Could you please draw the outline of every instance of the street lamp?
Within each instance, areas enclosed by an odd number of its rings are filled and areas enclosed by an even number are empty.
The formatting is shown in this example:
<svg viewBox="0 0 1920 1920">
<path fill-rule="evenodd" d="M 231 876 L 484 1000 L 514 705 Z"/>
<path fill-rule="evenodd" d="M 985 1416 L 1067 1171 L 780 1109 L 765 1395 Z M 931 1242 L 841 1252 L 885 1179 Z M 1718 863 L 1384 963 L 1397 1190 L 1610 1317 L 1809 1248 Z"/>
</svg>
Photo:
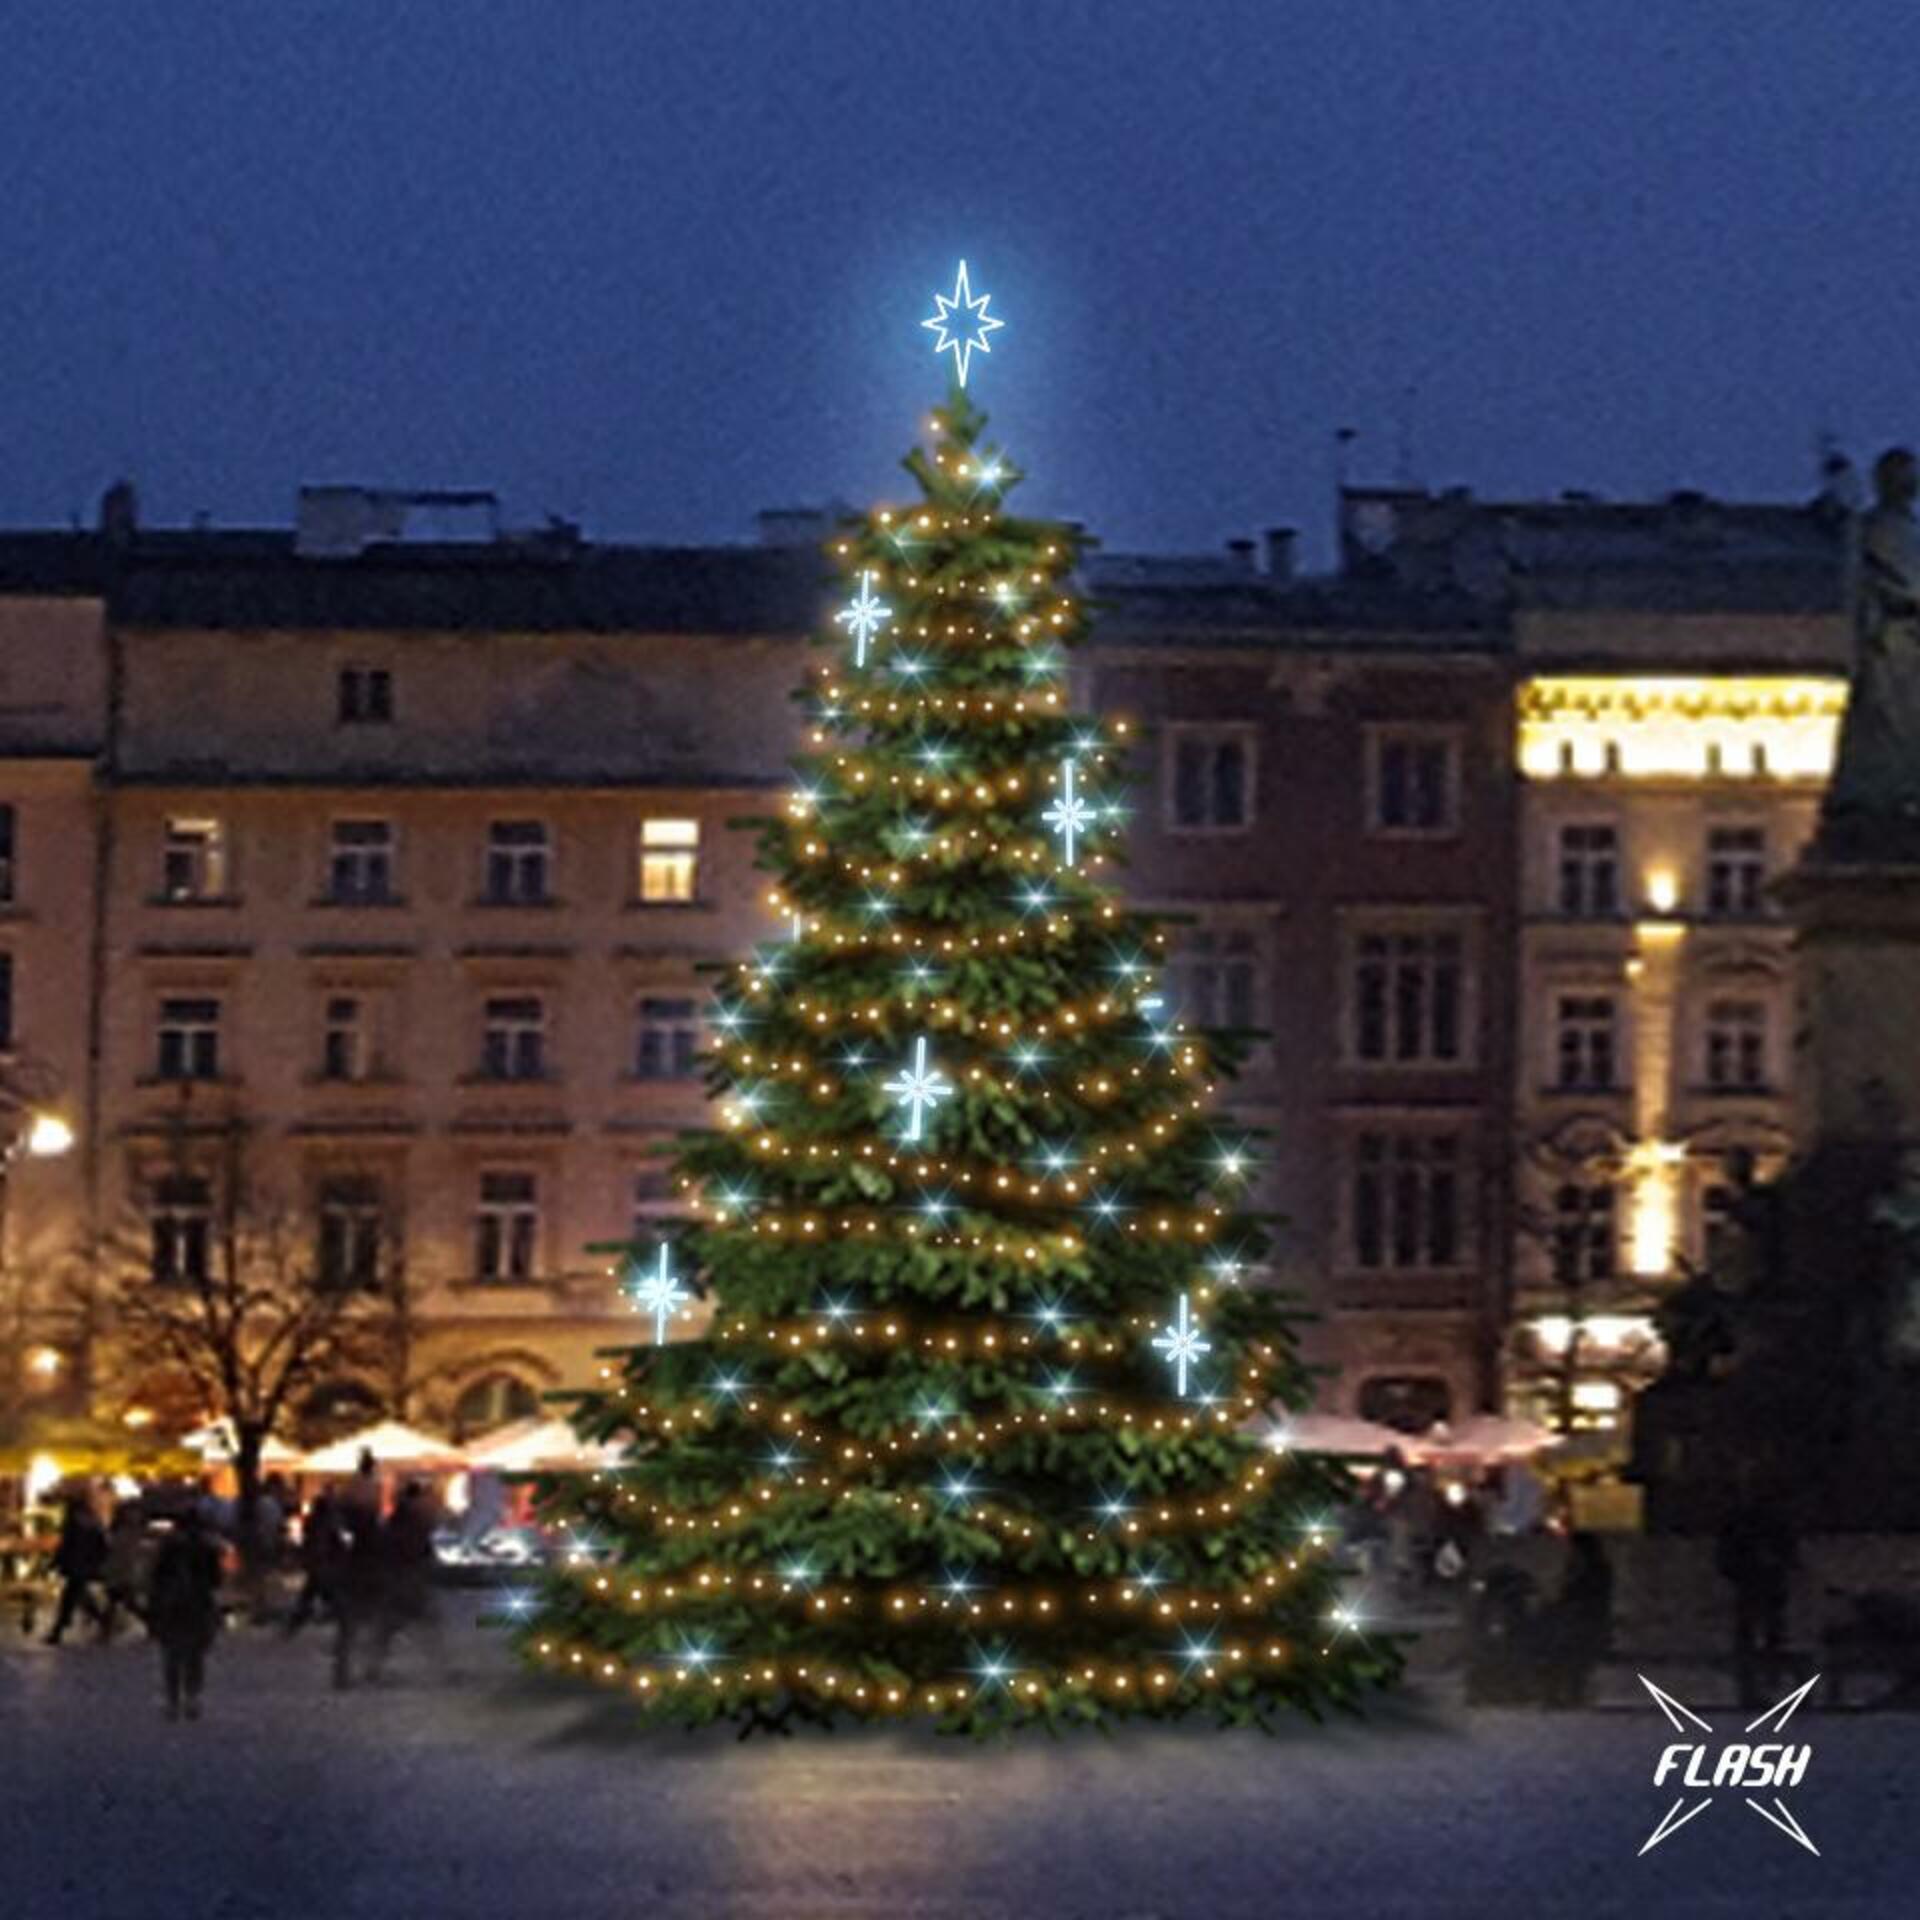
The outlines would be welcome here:
<svg viewBox="0 0 1920 1920">
<path fill-rule="evenodd" d="M 71 1126 L 61 1115 L 43 1110 L 33 1113 L 24 1133 L 23 1147 L 26 1154 L 35 1158 L 61 1157 L 72 1149 L 76 1137 Z"/>
<path fill-rule="evenodd" d="M 12 1089 L 0 1085 L 0 1310 L 6 1317 L 0 1332 L 0 1421 L 9 1424 L 18 1409 L 24 1358 L 28 1370 L 45 1383 L 57 1379 L 61 1360 L 56 1348 L 42 1348 L 28 1359 L 22 1352 L 31 1316 L 22 1283 L 12 1272 L 9 1239 L 12 1165 L 17 1158 L 50 1159 L 66 1154 L 76 1144 L 73 1126 L 52 1109 L 31 1105 Z"/>
</svg>

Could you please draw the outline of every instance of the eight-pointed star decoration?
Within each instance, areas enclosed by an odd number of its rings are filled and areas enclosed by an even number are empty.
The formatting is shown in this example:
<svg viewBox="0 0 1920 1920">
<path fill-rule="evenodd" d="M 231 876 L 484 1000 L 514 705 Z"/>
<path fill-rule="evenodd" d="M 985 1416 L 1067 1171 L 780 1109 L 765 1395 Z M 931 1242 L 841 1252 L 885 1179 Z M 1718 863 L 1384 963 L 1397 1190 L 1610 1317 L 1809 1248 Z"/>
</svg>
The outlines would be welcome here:
<svg viewBox="0 0 1920 1920">
<path fill-rule="evenodd" d="M 935 353 L 951 351 L 955 357 L 957 383 L 965 388 L 971 352 L 976 348 L 984 354 L 992 351 L 987 335 L 1003 326 L 1004 322 L 987 314 L 990 295 L 972 297 L 966 261 L 959 262 L 954 294 L 951 298 L 935 294 L 936 312 L 921 323 L 923 328 L 936 332 Z"/>
</svg>

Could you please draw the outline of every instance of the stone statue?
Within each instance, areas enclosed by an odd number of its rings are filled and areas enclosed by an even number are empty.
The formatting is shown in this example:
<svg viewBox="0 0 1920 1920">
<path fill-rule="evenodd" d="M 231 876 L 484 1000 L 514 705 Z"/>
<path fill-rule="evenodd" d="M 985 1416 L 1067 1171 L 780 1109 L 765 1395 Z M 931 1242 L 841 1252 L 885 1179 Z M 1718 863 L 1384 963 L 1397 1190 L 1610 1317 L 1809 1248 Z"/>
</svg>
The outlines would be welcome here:
<svg viewBox="0 0 1920 1920">
<path fill-rule="evenodd" d="M 1920 467 L 1912 450 L 1897 446 L 1882 454 L 1873 468 L 1876 502 L 1861 520 L 1854 604 L 1855 659 L 1834 774 L 1823 807 L 1820 847 L 1827 858 L 1863 862 L 1920 863 L 1920 529 L 1913 505 L 1920 490 Z"/>
</svg>

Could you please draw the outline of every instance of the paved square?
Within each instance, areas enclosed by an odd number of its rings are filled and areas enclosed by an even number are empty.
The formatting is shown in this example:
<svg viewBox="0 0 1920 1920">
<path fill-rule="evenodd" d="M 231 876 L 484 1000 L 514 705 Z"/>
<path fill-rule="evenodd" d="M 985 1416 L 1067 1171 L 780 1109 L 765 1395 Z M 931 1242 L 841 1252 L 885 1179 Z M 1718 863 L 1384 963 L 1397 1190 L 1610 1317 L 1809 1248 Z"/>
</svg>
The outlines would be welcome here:
<svg viewBox="0 0 1920 1920">
<path fill-rule="evenodd" d="M 9 1627 L 0 1632 L 0 1914 L 11 1920 L 505 1920 L 681 1920 L 681 1916 L 776 1916 L 778 1920 L 1278 1920 L 1294 1916 L 1494 1916 L 1887 1915 L 1910 1910 L 1920 1842 L 1914 1719 L 1802 1712 L 1793 1729 L 1816 1755 L 1791 1804 L 1822 1852 L 1813 1858 L 1730 1801 L 1642 1859 L 1635 1854 L 1668 1798 L 1651 1779 L 1668 1728 L 1654 1709 L 1562 1715 L 1461 1711 L 1435 1692 L 1403 1696 L 1368 1722 L 1262 1737 L 1161 1730 L 980 1747 L 888 1730 L 737 1743 L 731 1735 L 636 1734 L 616 1703 L 515 1675 L 494 1634 L 450 1629 L 461 1677 L 443 1686 L 403 1641 L 387 1684 L 340 1697 L 327 1690 L 324 1635 L 288 1644 L 251 1629 L 225 1635 L 215 1654 L 205 1721 L 165 1725 L 158 1709 L 156 1656 L 145 1643 L 27 1647 Z"/>
</svg>

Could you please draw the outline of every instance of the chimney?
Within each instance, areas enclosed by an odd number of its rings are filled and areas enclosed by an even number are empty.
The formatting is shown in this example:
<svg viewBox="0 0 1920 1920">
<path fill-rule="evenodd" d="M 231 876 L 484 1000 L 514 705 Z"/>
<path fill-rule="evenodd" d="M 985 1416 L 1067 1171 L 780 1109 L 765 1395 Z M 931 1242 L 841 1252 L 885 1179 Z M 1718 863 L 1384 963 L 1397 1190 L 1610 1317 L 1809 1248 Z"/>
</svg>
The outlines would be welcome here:
<svg viewBox="0 0 1920 1920">
<path fill-rule="evenodd" d="M 1252 539 L 1240 538 L 1227 541 L 1226 546 L 1231 559 L 1232 571 L 1252 575 L 1257 572 L 1255 557 L 1256 544 Z"/>
<path fill-rule="evenodd" d="M 129 545 L 138 527 L 138 509 L 136 489 L 130 479 L 120 478 L 108 487 L 101 497 L 98 519 L 99 533 L 109 545 L 122 546 Z"/>
<path fill-rule="evenodd" d="M 1266 575 L 1277 582 L 1290 582 L 1294 576 L 1296 553 L 1297 529 L 1290 527 L 1275 527 L 1265 530 Z"/>
</svg>

